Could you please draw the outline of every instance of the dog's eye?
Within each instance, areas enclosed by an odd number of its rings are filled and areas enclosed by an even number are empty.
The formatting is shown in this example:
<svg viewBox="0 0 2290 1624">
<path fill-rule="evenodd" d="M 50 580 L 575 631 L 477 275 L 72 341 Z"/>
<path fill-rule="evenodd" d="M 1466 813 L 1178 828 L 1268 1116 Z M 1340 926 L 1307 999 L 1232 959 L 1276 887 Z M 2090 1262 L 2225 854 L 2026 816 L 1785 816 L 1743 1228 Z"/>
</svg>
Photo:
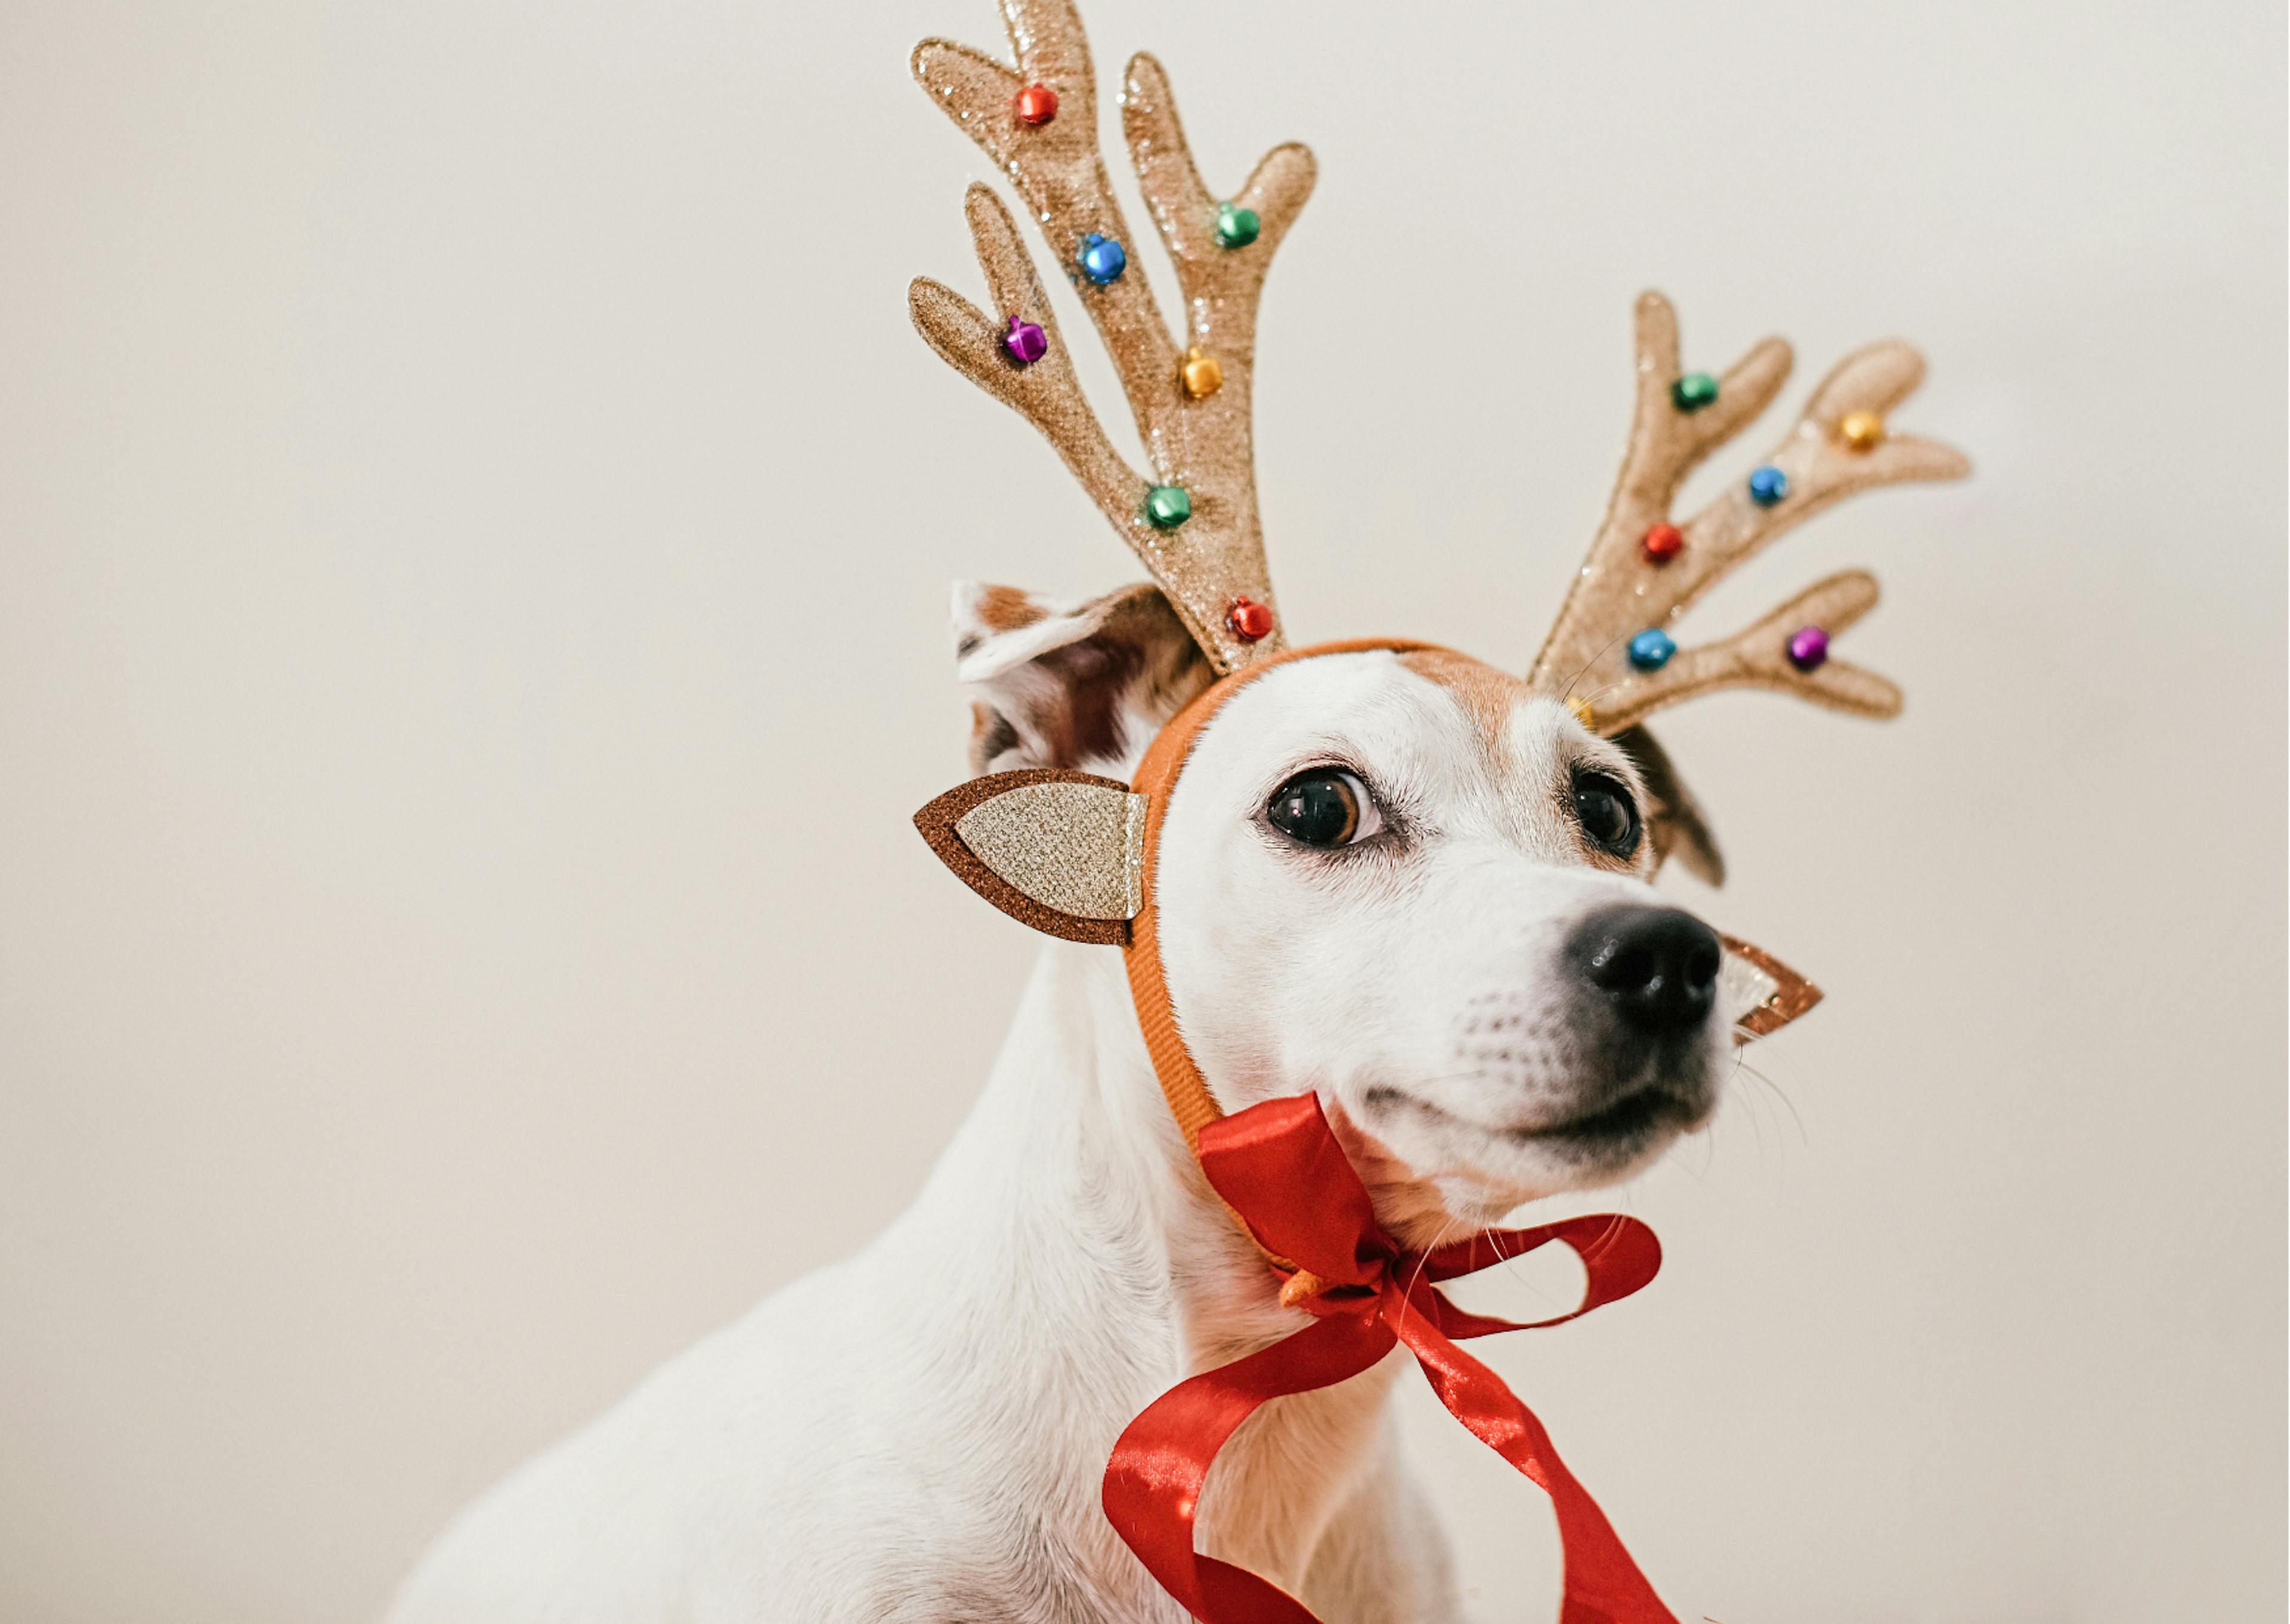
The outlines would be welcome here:
<svg viewBox="0 0 2290 1624">
<path fill-rule="evenodd" d="M 1629 791 L 1619 781 L 1600 772 L 1579 771 L 1573 780 L 1572 796 L 1576 816 L 1591 842 L 1617 856 L 1627 858 L 1635 853 L 1640 836 L 1640 816 Z"/>
<path fill-rule="evenodd" d="M 1318 768 L 1296 775 L 1274 792 L 1266 807 L 1266 817 L 1275 828 L 1302 844 L 1322 848 L 1341 847 L 1370 836 L 1383 827 L 1380 812 L 1362 781 L 1351 772 L 1333 768 Z"/>
</svg>

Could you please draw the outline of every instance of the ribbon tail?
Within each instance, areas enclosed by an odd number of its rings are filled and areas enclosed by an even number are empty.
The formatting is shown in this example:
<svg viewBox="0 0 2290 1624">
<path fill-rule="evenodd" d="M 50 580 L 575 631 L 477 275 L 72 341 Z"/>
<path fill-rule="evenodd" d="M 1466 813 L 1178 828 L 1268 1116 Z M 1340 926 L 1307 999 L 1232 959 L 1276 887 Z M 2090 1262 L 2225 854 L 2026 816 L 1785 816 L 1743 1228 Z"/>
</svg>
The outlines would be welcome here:
<svg viewBox="0 0 2290 1624">
<path fill-rule="evenodd" d="M 1520 1472 L 1544 1488 L 1552 1501 L 1563 1550 L 1564 1589 L 1559 1624 L 1677 1624 L 1593 1499 L 1564 1465 L 1541 1423 L 1496 1373 L 1456 1345 L 1407 1297 L 1394 1288 L 1384 1294 L 1383 1316 L 1413 1354 L 1442 1404 L 1462 1425 Z"/>
<path fill-rule="evenodd" d="M 1333 1385 L 1369 1368 L 1396 1344 L 1395 1332 L 1380 1317 L 1342 1313 L 1325 1317 L 1275 1345 L 1181 1382 L 1146 1408 L 1125 1428 L 1109 1459 L 1101 1490 L 1103 1509 L 1116 1531 L 1163 1588 L 1204 1624 L 1319 1624 L 1301 1604 L 1258 1575 L 1195 1552 L 1195 1525 L 1201 1492 L 1213 1459 L 1245 1420 L 1269 1399 Z"/>
</svg>

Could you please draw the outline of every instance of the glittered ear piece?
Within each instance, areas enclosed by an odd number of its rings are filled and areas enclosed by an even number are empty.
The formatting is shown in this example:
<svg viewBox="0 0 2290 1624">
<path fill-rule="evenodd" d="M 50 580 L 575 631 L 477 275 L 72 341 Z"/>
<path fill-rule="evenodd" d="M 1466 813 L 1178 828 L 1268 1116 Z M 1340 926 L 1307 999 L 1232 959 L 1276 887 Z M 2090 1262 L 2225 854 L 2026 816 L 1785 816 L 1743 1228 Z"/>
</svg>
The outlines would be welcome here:
<svg viewBox="0 0 2290 1624">
<path fill-rule="evenodd" d="M 1718 996 L 1738 1045 L 1777 1030 L 1814 1008 L 1824 996 L 1820 988 L 1764 950 L 1742 940 L 1720 933 L 1724 952 L 1719 974 Z"/>
<path fill-rule="evenodd" d="M 940 796 L 914 815 L 917 827 L 939 857 L 972 889 L 1005 913 L 1045 933 L 1082 942 L 1124 945 L 1129 940 L 1130 921 L 1141 908 L 1146 798 L 1117 780 L 1067 770 L 1030 769 L 985 775 Z"/>
</svg>

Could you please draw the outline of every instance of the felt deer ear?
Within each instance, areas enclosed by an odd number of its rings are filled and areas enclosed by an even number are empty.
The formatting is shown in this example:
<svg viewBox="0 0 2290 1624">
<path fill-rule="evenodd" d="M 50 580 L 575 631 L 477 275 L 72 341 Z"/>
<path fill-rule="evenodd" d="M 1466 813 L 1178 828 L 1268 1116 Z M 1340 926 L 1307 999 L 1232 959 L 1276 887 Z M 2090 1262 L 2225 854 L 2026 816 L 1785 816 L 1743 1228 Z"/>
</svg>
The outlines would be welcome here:
<svg viewBox="0 0 2290 1624">
<path fill-rule="evenodd" d="M 1766 951 L 1742 940 L 1720 933 L 1724 952 L 1719 972 L 1718 996 L 1738 1045 L 1772 1033 L 1810 1011 L 1824 996 L 1820 988 Z"/>
<path fill-rule="evenodd" d="M 916 825 L 933 849 L 960 879 L 1001 910 L 1041 932 L 1077 941 L 1119 945 L 1128 942 L 1131 920 L 1141 908 L 1146 798 L 1117 780 L 1065 769 L 1026 769 L 978 777 L 933 800 L 915 815 Z"/>
</svg>

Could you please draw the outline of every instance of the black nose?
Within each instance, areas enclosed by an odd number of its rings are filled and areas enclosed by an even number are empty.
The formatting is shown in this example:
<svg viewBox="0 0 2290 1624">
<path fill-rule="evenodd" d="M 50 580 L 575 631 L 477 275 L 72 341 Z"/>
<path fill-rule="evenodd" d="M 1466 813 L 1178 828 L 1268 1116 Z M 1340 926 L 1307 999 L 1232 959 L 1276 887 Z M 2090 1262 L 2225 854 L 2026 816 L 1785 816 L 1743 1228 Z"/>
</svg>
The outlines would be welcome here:
<svg viewBox="0 0 2290 1624">
<path fill-rule="evenodd" d="M 1706 924 L 1682 910 L 1629 905 L 1604 909 L 1583 921 L 1570 940 L 1571 954 L 1589 980 L 1606 994 L 1627 1023 L 1652 1036 L 1684 1033 L 1703 1020 L 1712 1010 L 1722 949 L 1717 936 Z"/>
</svg>

